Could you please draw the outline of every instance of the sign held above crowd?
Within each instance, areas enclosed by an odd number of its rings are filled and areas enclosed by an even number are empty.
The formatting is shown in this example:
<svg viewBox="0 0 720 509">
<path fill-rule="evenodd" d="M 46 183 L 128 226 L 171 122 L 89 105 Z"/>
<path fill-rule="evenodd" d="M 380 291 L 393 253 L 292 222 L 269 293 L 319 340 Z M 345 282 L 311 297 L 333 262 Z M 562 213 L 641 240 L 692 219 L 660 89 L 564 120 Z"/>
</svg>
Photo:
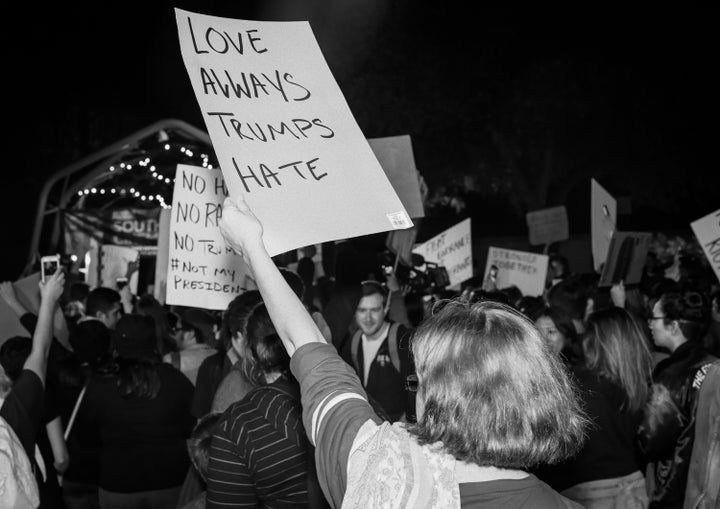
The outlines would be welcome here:
<svg viewBox="0 0 720 509">
<path fill-rule="evenodd" d="M 615 231 L 612 237 L 607 256 L 598 285 L 600 287 L 608 287 L 621 282 L 626 285 L 633 285 L 641 282 L 645 263 L 652 239 L 652 233 L 636 232 L 621 232 Z"/>
<path fill-rule="evenodd" d="M 545 289 L 549 257 L 547 255 L 501 248 L 491 246 L 488 250 L 488 255 L 483 280 L 487 279 L 493 269 L 495 273 L 495 285 L 499 290 L 512 286 L 518 287 L 524 296 L 542 296 Z"/>
<path fill-rule="evenodd" d="M 242 195 L 263 224 L 265 244 L 271 256 L 316 243 L 412 227 L 413 223 L 364 137 L 331 73 L 307 22 L 269 22 L 238 20 L 204 15 L 175 9 L 182 55 L 231 197 Z"/>
<path fill-rule="evenodd" d="M 450 286 L 456 286 L 473 277 L 473 261 L 471 227 L 471 219 L 467 218 L 459 223 L 414 248 L 413 252 L 423 256 L 426 262 L 436 263 L 440 266 L 445 267 L 448 273 Z"/>
<path fill-rule="evenodd" d="M 422 192 L 420 183 L 421 178 L 415 163 L 410 135 L 368 139 L 369 144 L 382 168 L 410 217 L 415 218 L 421 218 L 425 216 Z"/>
<path fill-rule="evenodd" d="M 617 208 L 617 203 L 613 196 L 604 189 L 595 179 L 591 179 L 591 225 L 593 261 L 596 272 L 600 272 L 606 260 L 612 236 L 616 228 Z"/>
<path fill-rule="evenodd" d="M 529 241 L 530 245 L 548 245 L 559 241 L 568 240 L 569 234 L 567 212 L 565 206 L 558 206 L 529 212 L 525 215 L 529 231 Z"/>
<path fill-rule="evenodd" d="M 704 253 L 710 264 L 717 278 L 720 282 L 720 208 L 718 210 L 691 223 L 691 227 L 702 248 Z"/>
<path fill-rule="evenodd" d="M 175 180 L 169 230 L 169 242 L 165 301 L 167 304 L 189 306 L 215 310 L 224 310 L 232 299 L 246 290 L 250 271 L 240 256 L 226 245 L 218 225 L 222 210 L 222 204 L 228 192 L 221 171 L 178 164 Z"/>
</svg>

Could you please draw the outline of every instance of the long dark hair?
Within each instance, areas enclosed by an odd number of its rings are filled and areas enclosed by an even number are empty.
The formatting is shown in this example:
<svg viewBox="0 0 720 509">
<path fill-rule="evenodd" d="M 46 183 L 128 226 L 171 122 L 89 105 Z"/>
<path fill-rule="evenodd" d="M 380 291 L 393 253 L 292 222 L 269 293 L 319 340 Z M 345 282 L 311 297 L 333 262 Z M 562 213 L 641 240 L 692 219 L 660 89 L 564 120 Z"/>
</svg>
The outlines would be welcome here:
<svg viewBox="0 0 720 509">
<path fill-rule="evenodd" d="M 160 376 L 158 371 L 159 363 L 154 359 L 130 359 L 119 357 L 114 362 L 114 371 L 113 375 L 117 378 L 116 385 L 120 393 L 123 398 L 137 397 L 151 400 L 156 398 L 159 392 L 161 384 Z"/>
<path fill-rule="evenodd" d="M 621 388 L 625 394 L 625 401 L 622 407 L 635 411 L 641 409 L 646 402 L 652 367 L 652 355 L 646 338 L 640 326 L 630 313 L 618 307 L 612 307 L 591 314 L 587 322 L 587 329 L 582 341 L 584 362 L 587 367 L 596 371 L 601 376 L 613 382 Z"/>
<path fill-rule="evenodd" d="M 118 323 L 113 334 L 113 347 L 115 355 L 113 362 L 109 365 L 106 374 L 115 378 L 117 388 L 123 398 L 137 397 L 151 400 L 156 398 L 159 392 L 161 384 L 159 369 L 162 361 L 156 349 L 155 323 L 152 317 L 139 314 L 124 315 Z"/>
<path fill-rule="evenodd" d="M 253 358 L 254 378 L 264 384 L 264 374 L 271 372 L 280 372 L 284 377 L 292 378 L 289 368 L 290 359 L 272 322 L 264 304 L 260 303 L 255 308 L 248 319 L 247 326 L 247 342 Z"/>
</svg>

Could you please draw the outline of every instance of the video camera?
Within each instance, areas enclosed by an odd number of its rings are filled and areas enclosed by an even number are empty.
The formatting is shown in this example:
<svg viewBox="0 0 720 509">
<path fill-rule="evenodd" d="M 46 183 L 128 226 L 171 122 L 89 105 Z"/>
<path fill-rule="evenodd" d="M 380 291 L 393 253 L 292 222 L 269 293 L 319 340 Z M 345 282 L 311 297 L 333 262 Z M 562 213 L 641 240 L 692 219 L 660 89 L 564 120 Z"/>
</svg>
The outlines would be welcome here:
<svg viewBox="0 0 720 509">
<path fill-rule="evenodd" d="M 394 273 L 400 286 L 409 286 L 411 294 L 424 295 L 431 294 L 442 290 L 450 284 L 449 275 L 446 268 L 433 262 L 426 261 L 422 255 L 412 253 L 411 258 L 412 266 L 408 266 L 403 263 L 398 263 Z M 387 250 L 382 252 L 378 256 L 378 262 L 381 265 L 386 276 L 392 275 L 396 255 Z"/>
</svg>

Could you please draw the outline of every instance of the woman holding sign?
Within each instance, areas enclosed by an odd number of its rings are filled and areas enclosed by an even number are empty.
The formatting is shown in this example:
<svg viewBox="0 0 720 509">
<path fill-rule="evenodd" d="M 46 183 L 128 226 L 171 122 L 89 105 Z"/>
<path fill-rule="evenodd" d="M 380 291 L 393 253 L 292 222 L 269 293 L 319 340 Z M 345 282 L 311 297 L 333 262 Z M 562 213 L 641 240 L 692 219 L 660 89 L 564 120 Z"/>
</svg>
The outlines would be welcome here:
<svg viewBox="0 0 720 509">
<path fill-rule="evenodd" d="M 262 241 L 263 228 L 245 203 L 226 200 L 220 225 L 227 243 L 244 257 L 252 271 L 277 332 L 291 359 L 291 371 L 300 383 L 303 405 L 303 421 L 311 444 L 315 446 L 318 477 L 325 496 L 333 507 L 468 507 L 492 506 L 521 507 L 530 501 L 537 508 L 578 507 L 526 472 L 527 467 L 540 461 L 555 462 L 572 455 L 582 442 L 585 419 L 560 361 L 544 345 L 543 337 L 530 321 L 506 305 L 490 302 L 471 303 L 450 302 L 416 329 L 413 346 L 418 376 L 407 377 L 407 389 L 417 393 L 418 422 L 414 425 L 383 423 L 373 412 L 358 377 L 324 338 L 269 256 Z"/>
</svg>

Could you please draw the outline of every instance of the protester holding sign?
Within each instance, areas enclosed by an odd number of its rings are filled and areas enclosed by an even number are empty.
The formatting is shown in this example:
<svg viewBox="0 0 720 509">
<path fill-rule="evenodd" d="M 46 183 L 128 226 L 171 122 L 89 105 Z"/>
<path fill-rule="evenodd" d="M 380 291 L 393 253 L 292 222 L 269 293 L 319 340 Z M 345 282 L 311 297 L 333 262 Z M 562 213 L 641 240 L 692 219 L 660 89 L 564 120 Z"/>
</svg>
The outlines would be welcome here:
<svg viewBox="0 0 720 509">
<path fill-rule="evenodd" d="M 555 462 L 573 454 L 582 440 L 584 420 L 569 381 L 559 361 L 544 347 L 540 334 L 530 322 L 511 308 L 495 303 L 479 303 L 471 307 L 458 302 L 443 309 L 419 328 L 412 346 L 418 371 L 418 380 L 408 380 L 408 388 L 418 395 L 418 424 L 412 427 L 382 423 L 374 414 L 358 378 L 325 340 L 303 305 L 284 280 L 265 249 L 262 239 L 264 229 L 245 203 L 227 199 L 220 224 L 227 242 L 247 260 L 277 331 L 291 358 L 291 370 L 300 383 L 303 400 L 303 421 L 311 443 L 317 448 L 316 459 L 320 484 L 331 505 L 431 507 L 472 507 L 487 504 L 515 508 L 532 498 L 535 508 L 576 506 L 521 469 L 540 461 Z M 370 461 L 376 451 L 383 451 L 379 461 Z M 432 444 L 443 438 L 442 448 Z M 434 477 L 445 482 L 429 481 Z"/>
<path fill-rule="evenodd" d="M 312 452 L 306 440 L 301 418 L 300 388 L 289 370 L 290 359 L 276 332 L 265 307 L 261 303 L 253 309 L 248 321 L 247 330 L 248 348 L 264 380 L 244 397 L 230 406 L 220 418 L 215 428 L 209 454 L 207 482 L 207 507 L 246 506 L 259 506 L 307 507 L 313 493 L 319 494 L 319 489 L 309 489 L 309 482 L 317 483 L 310 474 L 314 470 Z"/>
</svg>

